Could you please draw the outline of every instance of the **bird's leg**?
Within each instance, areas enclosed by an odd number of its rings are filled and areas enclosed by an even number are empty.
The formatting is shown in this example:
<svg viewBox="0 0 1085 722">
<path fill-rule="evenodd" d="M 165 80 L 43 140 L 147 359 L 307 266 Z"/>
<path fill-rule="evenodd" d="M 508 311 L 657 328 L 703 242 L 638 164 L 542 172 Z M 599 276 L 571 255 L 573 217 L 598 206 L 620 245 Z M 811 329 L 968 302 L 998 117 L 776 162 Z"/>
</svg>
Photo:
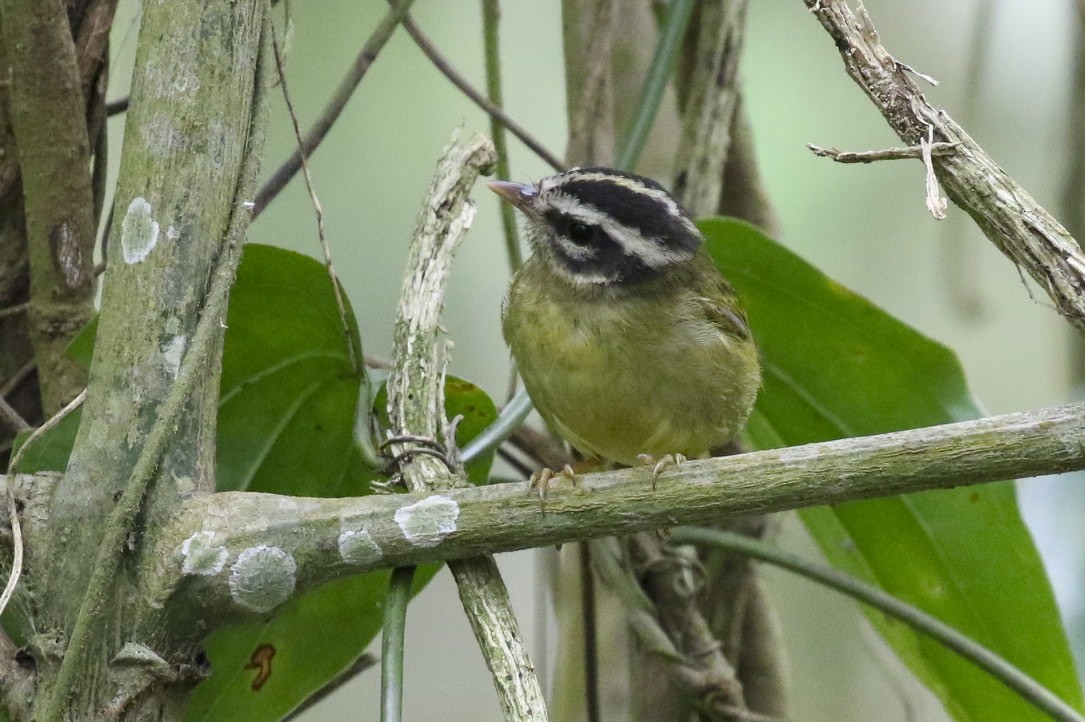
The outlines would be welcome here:
<svg viewBox="0 0 1085 722">
<path fill-rule="evenodd" d="M 682 453 L 675 454 L 667 454 L 657 460 L 655 457 L 649 454 L 640 454 L 637 458 L 641 465 L 645 467 L 652 467 L 652 473 L 651 480 L 653 492 L 656 488 L 658 477 L 663 470 L 671 466 L 679 468 L 687 459 Z"/>
</svg>

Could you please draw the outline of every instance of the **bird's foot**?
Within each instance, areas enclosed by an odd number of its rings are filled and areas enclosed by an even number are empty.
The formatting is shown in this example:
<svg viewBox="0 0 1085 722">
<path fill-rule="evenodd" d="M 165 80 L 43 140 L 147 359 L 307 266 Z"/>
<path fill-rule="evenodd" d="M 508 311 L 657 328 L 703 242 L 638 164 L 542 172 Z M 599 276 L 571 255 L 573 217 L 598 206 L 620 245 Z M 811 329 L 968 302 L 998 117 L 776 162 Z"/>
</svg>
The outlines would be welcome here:
<svg viewBox="0 0 1085 722">
<path fill-rule="evenodd" d="M 656 489 L 657 481 L 659 476 L 662 471 L 671 466 L 679 468 L 687 459 L 682 453 L 676 454 L 667 454 L 657 460 L 654 456 L 647 454 L 640 454 L 637 458 L 641 465 L 645 467 L 652 467 L 651 483 L 653 491 Z"/>
<path fill-rule="evenodd" d="M 570 481 L 574 487 L 579 487 L 579 480 L 570 464 L 565 464 L 561 470 L 556 472 L 548 467 L 542 469 L 532 474 L 529 480 L 528 494 L 538 494 L 541 512 L 545 515 L 545 504 L 548 491 L 551 480 L 564 478 Z"/>
</svg>

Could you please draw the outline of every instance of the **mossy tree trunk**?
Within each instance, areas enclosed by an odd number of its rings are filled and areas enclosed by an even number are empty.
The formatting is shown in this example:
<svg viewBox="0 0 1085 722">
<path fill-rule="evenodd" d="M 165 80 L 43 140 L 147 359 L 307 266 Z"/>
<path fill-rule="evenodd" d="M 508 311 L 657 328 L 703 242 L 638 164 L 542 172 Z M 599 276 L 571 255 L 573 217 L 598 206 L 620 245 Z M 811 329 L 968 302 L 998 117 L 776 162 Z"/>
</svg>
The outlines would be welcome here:
<svg viewBox="0 0 1085 722">
<path fill-rule="evenodd" d="M 78 43 L 62 0 L 7 0 L 0 5 L 5 58 L 12 75 L 10 114 L 25 193 L 30 285 L 29 331 L 46 414 L 88 386 L 80 429 L 67 470 L 40 508 L 47 515 L 26 524 L 25 621 L 35 632 L 26 642 L 35 664 L 16 694 L 3 700 L 14 717 L 40 719 L 177 719 L 199 674 L 197 630 L 169 624 L 170 600 L 151 599 L 140 586 L 149 569 L 162 561 L 147 551 L 181 502 L 214 490 L 214 441 L 222 331 L 220 316 L 251 207 L 251 188 L 262 143 L 262 46 L 267 24 L 267 0 L 204 3 L 190 0 L 145 3 L 112 225 L 94 358 L 88 379 L 65 356 L 65 345 L 90 317 L 93 292 L 94 197 Z M 115 2 L 91 3 L 98 33 L 107 34 Z M 13 202 L 3 228 L 17 228 L 20 209 Z"/>
</svg>

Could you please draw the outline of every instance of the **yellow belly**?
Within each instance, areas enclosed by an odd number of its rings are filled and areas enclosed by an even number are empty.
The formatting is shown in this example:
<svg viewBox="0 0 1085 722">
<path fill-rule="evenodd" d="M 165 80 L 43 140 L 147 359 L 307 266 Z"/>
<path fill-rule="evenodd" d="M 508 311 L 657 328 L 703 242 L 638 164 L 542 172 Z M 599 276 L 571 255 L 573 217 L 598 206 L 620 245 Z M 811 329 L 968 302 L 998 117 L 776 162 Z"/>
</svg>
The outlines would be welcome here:
<svg viewBox="0 0 1085 722">
<path fill-rule="evenodd" d="M 640 453 L 658 456 L 681 453 L 693 459 L 732 439 L 745 423 L 760 383 L 755 346 L 750 340 L 730 336 L 678 312 L 680 300 L 665 305 L 636 298 L 608 298 L 596 303 L 560 294 L 541 293 L 518 277 L 510 291 L 505 317 L 505 334 L 527 389 L 542 417 L 564 438 L 585 455 L 633 465 Z M 672 317 L 660 318 L 660 310 L 675 311 Z"/>
</svg>

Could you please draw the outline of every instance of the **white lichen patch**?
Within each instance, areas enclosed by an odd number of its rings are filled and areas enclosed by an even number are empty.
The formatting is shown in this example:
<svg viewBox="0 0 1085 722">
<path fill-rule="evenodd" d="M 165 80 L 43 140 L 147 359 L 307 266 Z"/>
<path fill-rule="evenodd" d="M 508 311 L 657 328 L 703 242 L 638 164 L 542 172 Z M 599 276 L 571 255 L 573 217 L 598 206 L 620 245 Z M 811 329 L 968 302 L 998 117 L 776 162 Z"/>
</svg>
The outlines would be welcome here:
<svg viewBox="0 0 1085 722">
<path fill-rule="evenodd" d="M 456 521 L 460 513 L 459 505 L 449 497 L 441 495 L 434 495 L 410 505 L 396 510 L 394 518 L 407 540 L 419 547 L 433 547 L 456 530 Z"/>
<path fill-rule="evenodd" d="M 342 531 L 338 538 L 338 549 L 343 561 L 349 564 L 366 564 L 380 559 L 383 555 L 383 551 L 380 547 L 372 538 L 369 532 L 365 530 L 347 530 Z"/>
<path fill-rule="evenodd" d="M 163 363 L 172 376 L 176 378 L 187 344 L 187 338 L 182 335 L 174 336 L 162 349 L 163 357 Z"/>
<path fill-rule="evenodd" d="M 228 555 L 227 547 L 214 544 L 214 532 L 208 531 L 202 531 L 194 534 L 184 541 L 181 550 L 183 559 L 182 570 L 183 575 L 213 575 L 219 573 L 224 568 Z"/>
<path fill-rule="evenodd" d="M 146 259 L 158 242 L 160 228 L 158 222 L 153 220 L 151 206 L 142 196 L 138 196 L 130 202 L 122 223 L 121 230 L 121 238 L 122 254 L 125 261 L 129 265 L 139 263 Z"/>
<path fill-rule="evenodd" d="M 166 236 L 167 240 L 173 241 L 180 238 L 180 232 L 172 225 L 167 226 Z"/>
<path fill-rule="evenodd" d="M 238 556 L 231 568 L 228 583 L 232 599 L 240 605 L 257 612 L 268 612 L 290 597 L 296 587 L 296 562 L 289 553 L 277 547 L 264 545 L 260 545 L 243 550 Z"/>
</svg>

